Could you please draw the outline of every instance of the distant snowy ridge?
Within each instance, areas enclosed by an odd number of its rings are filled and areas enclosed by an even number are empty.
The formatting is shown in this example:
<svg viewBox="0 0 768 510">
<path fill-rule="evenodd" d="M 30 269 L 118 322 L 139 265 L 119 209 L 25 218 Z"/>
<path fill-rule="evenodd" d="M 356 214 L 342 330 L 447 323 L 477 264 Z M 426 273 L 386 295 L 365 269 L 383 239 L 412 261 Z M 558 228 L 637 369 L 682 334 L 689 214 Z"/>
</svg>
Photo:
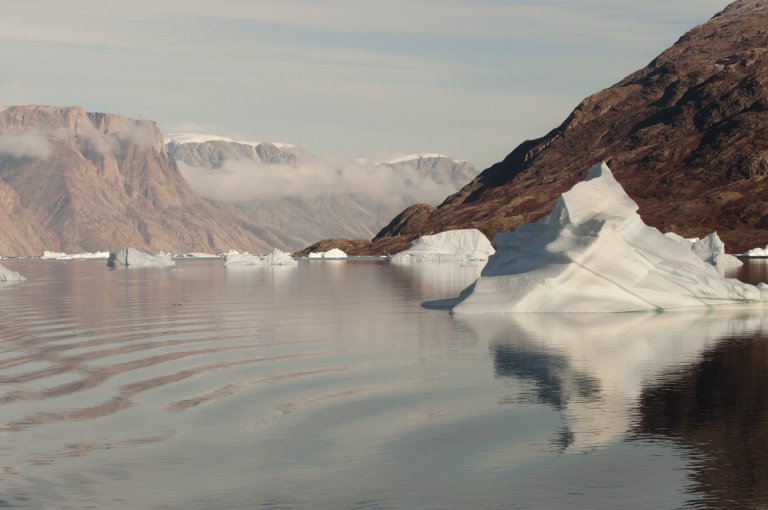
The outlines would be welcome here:
<svg viewBox="0 0 768 510">
<path fill-rule="evenodd" d="M 245 145 L 258 146 L 264 143 L 268 143 L 278 148 L 297 148 L 298 145 L 280 142 L 266 141 L 242 141 L 216 135 L 189 133 L 172 133 L 165 135 L 165 143 L 185 144 L 190 143 L 204 143 L 212 141 L 220 141 Z"/>
<path fill-rule="evenodd" d="M 438 153 L 422 153 L 418 154 L 413 154 L 396 158 L 389 161 L 384 164 L 396 164 L 401 163 L 408 162 L 420 159 L 431 159 L 442 158 L 449 159 L 456 162 L 463 162 L 467 160 L 456 160 L 446 155 Z"/>
<path fill-rule="evenodd" d="M 439 204 L 445 197 L 459 190 L 478 174 L 471 162 L 455 160 L 436 153 L 424 153 L 397 158 L 388 163 L 366 160 L 350 160 L 314 154 L 300 146 L 284 144 L 280 147 L 267 143 L 252 145 L 216 135 L 183 133 L 167 135 L 166 147 L 169 155 L 176 161 L 181 173 L 193 189 L 204 197 L 228 204 L 249 224 L 267 227 L 274 236 L 272 245 L 294 252 L 314 243 L 319 239 L 341 238 L 356 239 L 370 239 L 400 211 L 415 203 Z"/>
</svg>

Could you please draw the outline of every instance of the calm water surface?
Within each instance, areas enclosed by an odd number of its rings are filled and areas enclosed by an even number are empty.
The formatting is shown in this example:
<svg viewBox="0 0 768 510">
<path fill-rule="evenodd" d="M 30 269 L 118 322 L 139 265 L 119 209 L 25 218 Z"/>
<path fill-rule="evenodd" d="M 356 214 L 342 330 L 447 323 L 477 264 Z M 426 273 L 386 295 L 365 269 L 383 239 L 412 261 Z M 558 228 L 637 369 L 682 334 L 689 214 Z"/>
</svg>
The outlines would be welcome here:
<svg viewBox="0 0 768 510">
<path fill-rule="evenodd" d="M 29 281 L 0 288 L 0 508 L 252 509 L 503 508 L 765 508 L 768 504 L 768 318 L 760 308 L 656 314 L 570 315 L 535 314 L 503 318 L 463 318 L 420 307 L 423 301 L 454 296 L 478 275 L 481 267 L 439 263 L 403 268 L 376 261 L 301 261 L 297 268 L 226 269 L 221 261 L 180 261 L 175 269 L 108 270 L 102 261 L 3 260 L 2 264 L 25 275 Z M 741 277 L 767 280 L 767 263 L 755 261 Z"/>
</svg>

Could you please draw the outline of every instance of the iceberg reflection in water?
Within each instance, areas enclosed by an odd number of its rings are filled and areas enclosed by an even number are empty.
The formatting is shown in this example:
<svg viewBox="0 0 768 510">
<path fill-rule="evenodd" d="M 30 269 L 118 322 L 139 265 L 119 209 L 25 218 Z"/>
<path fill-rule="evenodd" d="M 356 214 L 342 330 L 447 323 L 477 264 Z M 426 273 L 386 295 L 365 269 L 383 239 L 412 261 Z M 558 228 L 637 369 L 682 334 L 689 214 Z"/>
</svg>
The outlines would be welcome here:
<svg viewBox="0 0 768 510">
<path fill-rule="evenodd" d="M 531 382 L 537 400 L 555 406 L 565 414 L 568 441 L 562 447 L 575 451 L 594 449 L 622 440 L 633 430 L 639 400 L 644 387 L 655 382 L 679 366 L 696 361 L 705 350 L 712 348 L 725 338 L 765 334 L 768 327 L 768 314 L 763 307 L 741 308 L 659 313 L 605 314 L 522 314 L 477 318 L 458 316 L 455 321 L 471 328 L 480 341 L 488 344 L 493 354 L 495 374 L 499 377 L 514 377 Z"/>
<path fill-rule="evenodd" d="M 751 507 L 768 504 L 763 447 L 768 447 L 768 399 L 762 399 L 768 376 L 762 307 L 660 313 L 484 316 L 455 316 L 421 307 L 421 301 L 455 295 L 478 276 L 481 267 L 451 263 L 396 266 L 378 261 L 301 261 L 294 267 L 225 268 L 221 260 L 179 260 L 177 270 L 110 271 L 99 261 L 3 260 L 3 264 L 29 278 L 17 285 L 0 287 L 0 435 L 0 505 L 15 508 L 517 508 L 636 508 L 725 507 L 725 497 Z"/>
</svg>

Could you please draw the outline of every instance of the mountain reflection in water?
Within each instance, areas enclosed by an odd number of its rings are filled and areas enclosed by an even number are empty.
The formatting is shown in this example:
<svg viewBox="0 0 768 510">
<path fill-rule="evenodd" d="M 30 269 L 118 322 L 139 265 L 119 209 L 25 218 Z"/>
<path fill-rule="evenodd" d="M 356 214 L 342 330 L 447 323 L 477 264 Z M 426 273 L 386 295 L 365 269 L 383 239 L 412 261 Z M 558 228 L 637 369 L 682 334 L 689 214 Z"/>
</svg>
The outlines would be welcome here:
<svg viewBox="0 0 768 510">
<path fill-rule="evenodd" d="M 697 362 L 679 367 L 662 380 L 643 389 L 639 399 L 638 420 L 634 430 L 639 434 L 669 437 L 682 446 L 688 448 L 694 460 L 692 474 L 695 484 L 691 491 L 706 495 L 705 506 L 711 508 L 768 508 L 768 394 L 768 336 L 732 337 L 707 350 Z"/>
</svg>

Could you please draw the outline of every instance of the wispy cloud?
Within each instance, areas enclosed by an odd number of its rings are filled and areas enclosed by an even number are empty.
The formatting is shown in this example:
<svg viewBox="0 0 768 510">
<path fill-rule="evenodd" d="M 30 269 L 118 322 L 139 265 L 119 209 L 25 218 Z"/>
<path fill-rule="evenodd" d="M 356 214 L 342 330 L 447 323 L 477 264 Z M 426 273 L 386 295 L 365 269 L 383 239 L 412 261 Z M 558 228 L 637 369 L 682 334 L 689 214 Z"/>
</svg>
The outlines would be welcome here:
<svg viewBox="0 0 768 510">
<path fill-rule="evenodd" d="M 24 83 L 23 101 L 68 105 L 77 104 L 102 111 L 139 112 L 169 127 L 192 123 L 223 128 L 216 131 L 239 132 L 248 138 L 293 141 L 322 152 L 354 157 L 381 151 L 439 151 L 470 159 L 483 166 L 503 157 L 517 142 L 537 135 L 559 123 L 580 99 L 621 79 L 624 75 L 646 64 L 692 25 L 703 22 L 728 4 L 728 0 L 649 0 L 645 2 L 593 0 L 449 0 L 329 1 L 143 0 L 118 3 L 93 0 L 53 1 L 5 0 L 0 18 L 0 66 L 13 72 L 0 79 L 0 102 L 18 102 L 20 95 L 12 84 Z"/>
<path fill-rule="evenodd" d="M 34 129 L 27 130 L 5 129 L 0 132 L 0 155 L 9 156 L 16 159 L 29 158 L 45 160 L 51 156 L 51 146 L 46 134 Z"/>
</svg>

